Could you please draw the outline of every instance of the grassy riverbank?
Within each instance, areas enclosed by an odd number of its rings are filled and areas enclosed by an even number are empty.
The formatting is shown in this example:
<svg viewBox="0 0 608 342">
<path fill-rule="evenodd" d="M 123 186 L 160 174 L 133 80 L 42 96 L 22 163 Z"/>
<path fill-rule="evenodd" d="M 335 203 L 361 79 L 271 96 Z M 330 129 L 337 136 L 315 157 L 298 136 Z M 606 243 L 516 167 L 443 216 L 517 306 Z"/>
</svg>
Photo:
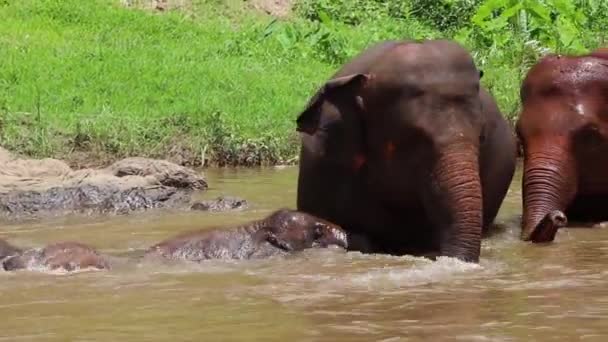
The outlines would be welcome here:
<svg viewBox="0 0 608 342">
<path fill-rule="evenodd" d="M 600 5 L 571 13 L 561 7 L 559 32 L 554 33 L 550 22 L 532 18 L 523 27 L 520 17 L 495 16 L 509 7 L 488 9 L 496 15 L 484 19 L 479 10 L 482 0 L 463 0 L 454 6 L 437 1 L 395 1 L 393 5 L 371 0 L 300 0 L 288 16 L 278 19 L 259 10 L 265 2 L 252 3 L 235 0 L 168 0 L 168 10 L 154 10 L 146 0 L 40 0 L 16 1 L 0 0 L 0 145 L 12 151 L 35 157 L 51 156 L 66 159 L 74 164 L 95 164 L 130 155 L 166 158 L 188 165 L 200 165 L 202 158 L 213 164 L 253 165 L 291 162 L 297 154 L 298 138 L 294 131 L 295 117 L 315 88 L 343 62 L 366 46 L 380 39 L 454 37 L 475 51 L 475 58 L 485 73 L 483 82 L 492 90 L 505 114 L 512 120 L 517 112 L 519 83 L 527 68 L 546 49 L 561 51 L 583 51 L 601 44 L 608 22 Z"/>
</svg>

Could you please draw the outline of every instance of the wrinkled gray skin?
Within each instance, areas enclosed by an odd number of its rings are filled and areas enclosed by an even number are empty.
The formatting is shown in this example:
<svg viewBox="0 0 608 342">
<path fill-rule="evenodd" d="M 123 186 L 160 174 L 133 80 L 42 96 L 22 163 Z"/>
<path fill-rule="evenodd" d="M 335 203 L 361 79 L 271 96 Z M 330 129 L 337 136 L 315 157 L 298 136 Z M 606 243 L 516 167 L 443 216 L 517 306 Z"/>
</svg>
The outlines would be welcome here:
<svg viewBox="0 0 608 342">
<path fill-rule="evenodd" d="M 53 270 L 62 269 L 66 271 L 71 271 L 88 268 L 105 269 L 109 269 L 110 265 L 109 261 L 92 247 L 76 242 L 63 242 L 51 244 L 43 248 L 36 248 L 24 250 L 11 246 L 6 242 L 0 239 L 0 264 L 1 268 L 7 271 L 13 271 L 23 269 L 31 269 L 44 268 L 48 270 Z"/>
<path fill-rule="evenodd" d="M 481 71 L 477 69 L 469 53 L 455 42 L 444 40 L 430 40 L 421 42 L 389 41 L 372 46 L 346 64 L 315 94 L 297 120 L 297 130 L 303 133 L 299 169 L 297 209 L 336 223 L 358 239 L 352 239 L 350 249 L 377 253 L 426 255 L 431 254 L 455 257 L 465 261 L 479 262 L 481 235 L 493 221 L 506 194 L 515 169 L 516 153 L 515 138 L 490 94 L 480 86 Z"/>
<path fill-rule="evenodd" d="M 159 256 L 164 258 L 193 261 L 201 261 L 207 259 L 254 259 L 293 253 L 309 248 L 323 248 L 331 246 L 338 246 L 346 249 L 348 245 L 346 233 L 338 226 L 308 214 L 286 209 L 281 209 L 262 219 L 231 229 L 202 230 L 182 234 L 153 246 L 146 251 L 145 256 Z M 68 241 L 51 244 L 42 248 L 20 249 L 0 239 L 0 269 L 11 271 L 23 269 L 35 270 L 39 269 L 72 271 L 89 268 L 100 269 L 111 269 L 110 257 L 101 254 L 91 247 L 81 243 Z"/>
<path fill-rule="evenodd" d="M 23 253 L 21 249 L 14 246 L 13 246 L 4 240 L 0 238 L 0 264 L 5 258 L 20 254 Z"/>
<path fill-rule="evenodd" d="M 284 209 L 280 209 L 263 219 L 230 229 L 201 230 L 182 234 L 164 241 L 152 247 L 146 252 L 146 256 L 159 256 L 170 259 L 193 261 L 197 262 L 208 259 L 256 259 L 279 255 L 284 255 L 310 248 L 323 248 L 332 245 L 347 248 L 347 237 L 345 233 L 339 226 L 305 213 Z"/>
<path fill-rule="evenodd" d="M 207 200 L 194 203 L 191 207 L 191 210 L 204 211 L 217 212 L 221 212 L 235 210 L 240 210 L 248 208 L 248 202 L 243 199 L 235 197 L 228 197 L 220 196 L 215 199 L 211 200 Z"/>
</svg>

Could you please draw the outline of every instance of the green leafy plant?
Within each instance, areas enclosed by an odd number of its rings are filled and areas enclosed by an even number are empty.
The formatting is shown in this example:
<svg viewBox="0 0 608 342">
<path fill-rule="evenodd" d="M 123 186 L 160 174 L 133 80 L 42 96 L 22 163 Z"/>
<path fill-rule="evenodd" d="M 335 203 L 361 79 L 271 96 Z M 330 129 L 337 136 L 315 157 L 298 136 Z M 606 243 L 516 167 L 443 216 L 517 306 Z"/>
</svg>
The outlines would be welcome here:
<svg viewBox="0 0 608 342">
<path fill-rule="evenodd" d="M 479 29 L 482 37 L 499 45 L 506 46 L 513 37 L 513 32 L 523 37 L 525 41 L 536 40 L 555 52 L 566 52 L 581 53 L 586 51 L 582 38 L 582 29 L 587 22 L 587 18 L 582 10 L 576 7 L 571 0 L 486 0 L 478 8 L 475 14 L 471 19 L 472 23 Z"/>
</svg>

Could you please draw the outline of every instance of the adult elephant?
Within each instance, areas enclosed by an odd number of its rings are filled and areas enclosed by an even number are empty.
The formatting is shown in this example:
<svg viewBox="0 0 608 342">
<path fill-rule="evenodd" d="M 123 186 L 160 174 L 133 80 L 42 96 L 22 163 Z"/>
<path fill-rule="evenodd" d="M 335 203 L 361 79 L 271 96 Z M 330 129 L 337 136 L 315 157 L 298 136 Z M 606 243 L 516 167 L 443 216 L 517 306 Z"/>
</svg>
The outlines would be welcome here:
<svg viewBox="0 0 608 342">
<path fill-rule="evenodd" d="M 523 215 L 521 239 L 536 242 L 548 242 L 553 240 L 558 229 L 566 225 L 568 220 L 591 221 L 608 219 L 608 120 L 608 49 L 598 49 L 590 54 L 578 56 L 548 55 L 537 62 L 528 72 L 521 86 L 522 111 L 516 126 L 517 133 L 524 149 L 523 202 Z"/>
<path fill-rule="evenodd" d="M 428 254 L 449 256 L 472 262 L 478 262 L 482 232 L 492 223 L 505 196 L 514 173 L 516 154 L 515 138 L 490 94 L 480 86 L 481 71 L 477 69 L 470 54 L 456 42 L 445 40 L 427 40 L 422 42 L 400 41 L 386 41 L 368 48 L 345 65 L 317 91 L 297 120 L 297 131 L 302 132 L 297 201 L 297 209 L 322 217 L 343 227 L 350 234 L 349 249 L 394 254 Z"/>
</svg>

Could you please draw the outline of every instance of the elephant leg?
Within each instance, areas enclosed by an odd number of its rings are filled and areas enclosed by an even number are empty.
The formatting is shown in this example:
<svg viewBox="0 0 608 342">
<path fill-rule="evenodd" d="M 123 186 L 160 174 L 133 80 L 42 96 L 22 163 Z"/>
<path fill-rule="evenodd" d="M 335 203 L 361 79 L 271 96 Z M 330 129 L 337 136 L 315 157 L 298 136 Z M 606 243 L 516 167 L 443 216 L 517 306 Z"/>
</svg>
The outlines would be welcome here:
<svg viewBox="0 0 608 342">
<path fill-rule="evenodd" d="M 483 160 L 480 172 L 483 200 L 483 231 L 485 234 L 494 221 L 505 198 L 509 189 L 515 170 L 515 161 L 504 158 L 496 160 Z"/>
<path fill-rule="evenodd" d="M 604 223 L 604 225 L 608 225 L 608 195 L 578 195 L 566 209 L 566 214 L 570 222 L 570 225 L 576 227 L 590 227 L 595 226 L 599 223 Z"/>
<path fill-rule="evenodd" d="M 517 146 L 515 138 L 511 132 L 511 129 L 498 113 L 493 113 L 496 124 L 493 129 L 486 133 L 486 139 L 481 146 L 480 153 L 480 175 L 482 187 L 483 203 L 483 231 L 485 234 L 494 221 L 505 198 L 512 182 L 516 167 Z"/>
</svg>

